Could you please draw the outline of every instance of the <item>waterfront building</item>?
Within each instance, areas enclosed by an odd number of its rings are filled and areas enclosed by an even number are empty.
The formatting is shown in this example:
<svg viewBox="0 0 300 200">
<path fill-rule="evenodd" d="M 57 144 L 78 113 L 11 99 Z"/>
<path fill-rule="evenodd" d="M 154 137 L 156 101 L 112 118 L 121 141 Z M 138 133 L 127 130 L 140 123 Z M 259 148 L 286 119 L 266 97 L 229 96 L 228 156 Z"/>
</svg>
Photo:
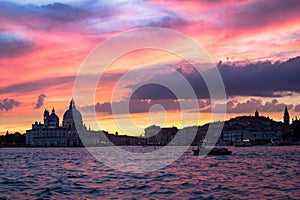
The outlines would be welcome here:
<svg viewBox="0 0 300 200">
<path fill-rule="evenodd" d="M 132 136 L 120 135 L 116 134 L 116 135 L 100 130 L 99 131 L 87 130 L 86 126 L 83 123 L 82 116 L 79 110 L 76 108 L 75 101 L 72 99 L 70 102 L 69 109 L 65 111 L 63 117 L 62 124 L 59 123 L 59 117 L 56 115 L 54 107 L 52 110 L 51 115 L 47 109 L 44 112 L 43 117 L 44 123 L 36 122 L 33 124 L 31 129 L 26 131 L 26 145 L 31 146 L 54 147 L 62 147 L 95 146 L 127 145 L 141 145 L 145 144 L 144 138 L 139 138 Z"/>
<path fill-rule="evenodd" d="M 70 102 L 69 109 L 64 113 L 63 117 L 62 126 L 59 125 L 59 117 L 56 115 L 54 107 L 52 110 L 50 115 L 49 111 L 46 109 L 43 115 L 44 123 L 36 122 L 33 124 L 31 129 L 26 131 L 26 144 L 30 146 L 81 146 L 83 145 L 79 136 L 79 135 L 88 132 L 82 121 L 82 116 L 80 112 L 76 108 L 73 98 Z"/>
<path fill-rule="evenodd" d="M 283 136 L 289 134 L 292 130 L 283 124 L 289 123 L 289 115 L 287 111 L 287 106 L 284 113 L 285 117 L 285 123 L 277 122 L 273 120 L 268 117 L 262 116 L 259 115 L 258 111 L 255 112 L 255 116 L 241 116 L 233 118 L 225 122 L 221 137 L 222 142 L 230 145 L 234 143 L 235 141 L 240 140 L 247 139 L 245 140 L 250 140 L 252 144 L 259 145 L 264 144 L 271 143 L 275 141 L 281 141 Z"/>
</svg>

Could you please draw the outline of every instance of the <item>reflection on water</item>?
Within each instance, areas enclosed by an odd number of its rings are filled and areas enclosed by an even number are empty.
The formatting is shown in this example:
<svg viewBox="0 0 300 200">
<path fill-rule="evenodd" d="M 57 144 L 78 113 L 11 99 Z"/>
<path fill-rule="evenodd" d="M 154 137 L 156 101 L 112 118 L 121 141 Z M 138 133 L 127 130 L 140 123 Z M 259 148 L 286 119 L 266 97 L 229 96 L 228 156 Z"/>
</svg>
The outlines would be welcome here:
<svg viewBox="0 0 300 200">
<path fill-rule="evenodd" d="M 165 168 L 148 173 L 137 174 L 121 172 L 107 167 L 92 157 L 85 148 L 4 148 L 0 149 L 1 166 L 0 177 L 0 198 L 28 198 L 32 199 L 41 198 L 53 198 L 57 199 L 61 197 L 65 199 L 106 198 L 165 198 L 189 198 L 193 199 L 206 198 L 245 198 L 250 199 L 265 198 L 274 199 L 300 198 L 300 169 L 300 146 L 291 146 L 289 147 L 268 147 L 230 148 L 234 154 L 230 156 L 210 156 L 203 158 L 192 155 L 191 151 L 187 151 L 180 159 Z M 127 147 L 132 152 L 144 151 L 143 148 L 154 148 L 152 147 Z M 149 166 L 155 165 L 156 159 L 148 159 Z M 134 161 L 127 164 L 135 168 Z"/>
</svg>

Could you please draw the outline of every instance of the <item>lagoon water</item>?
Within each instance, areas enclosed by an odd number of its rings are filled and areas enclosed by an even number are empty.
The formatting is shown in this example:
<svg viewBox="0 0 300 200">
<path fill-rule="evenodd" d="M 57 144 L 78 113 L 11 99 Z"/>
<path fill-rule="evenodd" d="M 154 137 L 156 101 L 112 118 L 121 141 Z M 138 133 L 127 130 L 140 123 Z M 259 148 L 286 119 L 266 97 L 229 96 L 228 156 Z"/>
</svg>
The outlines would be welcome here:
<svg viewBox="0 0 300 200">
<path fill-rule="evenodd" d="M 139 174 L 119 171 L 106 166 L 97 160 L 84 148 L 0 148 L 0 199 L 108 199 L 112 198 L 133 199 L 143 198 L 148 199 L 228 199 L 300 199 L 300 146 L 272 147 L 260 146 L 256 147 L 240 148 L 230 147 L 234 154 L 228 156 L 209 156 L 201 158 L 192 154 L 191 149 L 187 151 L 177 160 L 167 167 L 151 172 Z M 138 152 L 146 148 L 154 148 L 152 147 L 126 147 L 129 151 Z M 149 165 L 156 164 L 154 159 Z"/>
</svg>

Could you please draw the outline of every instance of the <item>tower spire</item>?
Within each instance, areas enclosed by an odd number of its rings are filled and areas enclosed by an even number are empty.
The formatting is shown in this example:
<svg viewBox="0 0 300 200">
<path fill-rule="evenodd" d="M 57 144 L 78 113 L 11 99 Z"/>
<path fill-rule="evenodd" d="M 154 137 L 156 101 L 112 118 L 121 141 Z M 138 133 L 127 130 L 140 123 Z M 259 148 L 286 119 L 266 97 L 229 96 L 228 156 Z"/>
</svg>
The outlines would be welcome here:
<svg viewBox="0 0 300 200">
<path fill-rule="evenodd" d="M 285 125 L 289 125 L 290 123 L 290 118 L 288 110 L 288 108 L 286 105 L 285 108 L 283 119 Z"/>
<path fill-rule="evenodd" d="M 74 99 L 72 97 L 72 101 L 71 99 L 69 109 L 74 109 L 72 108 L 76 109 L 76 107 Z"/>
</svg>

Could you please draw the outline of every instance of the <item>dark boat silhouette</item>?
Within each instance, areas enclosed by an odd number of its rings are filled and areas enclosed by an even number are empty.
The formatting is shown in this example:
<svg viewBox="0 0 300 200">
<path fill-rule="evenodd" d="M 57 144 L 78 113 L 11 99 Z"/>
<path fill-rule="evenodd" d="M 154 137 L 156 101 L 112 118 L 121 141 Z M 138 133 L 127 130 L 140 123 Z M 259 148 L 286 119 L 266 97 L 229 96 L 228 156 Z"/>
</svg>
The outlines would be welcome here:
<svg viewBox="0 0 300 200">
<path fill-rule="evenodd" d="M 193 151 L 195 155 L 217 155 L 215 156 L 222 155 L 231 155 L 232 153 L 232 151 L 229 151 L 228 148 L 220 148 L 214 147 L 210 149 L 211 148 L 199 148 L 199 147 L 196 149 L 191 150 Z"/>
</svg>

